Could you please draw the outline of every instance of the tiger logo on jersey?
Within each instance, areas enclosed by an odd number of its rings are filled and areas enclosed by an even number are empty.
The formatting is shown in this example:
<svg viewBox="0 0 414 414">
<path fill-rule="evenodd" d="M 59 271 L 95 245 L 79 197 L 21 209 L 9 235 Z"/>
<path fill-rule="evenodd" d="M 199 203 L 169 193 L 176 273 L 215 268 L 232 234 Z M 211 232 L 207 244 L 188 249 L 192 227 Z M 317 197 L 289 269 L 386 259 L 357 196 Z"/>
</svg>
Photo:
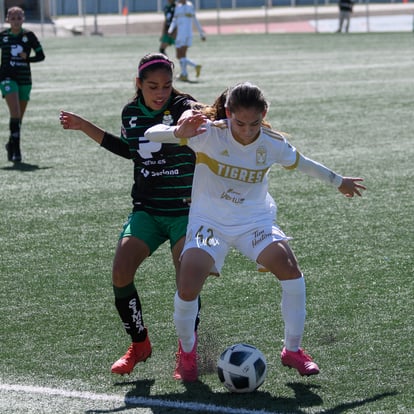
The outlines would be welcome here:
<svg viewBox="0 0 414 414">
<path fill-rule="evenodd" d="M 265 165 L 267 156 L 267 153 L 266 148 L 261 146 L 262 147 L 258 147 L 256 151 L 256 165 Z"/>
</svg>

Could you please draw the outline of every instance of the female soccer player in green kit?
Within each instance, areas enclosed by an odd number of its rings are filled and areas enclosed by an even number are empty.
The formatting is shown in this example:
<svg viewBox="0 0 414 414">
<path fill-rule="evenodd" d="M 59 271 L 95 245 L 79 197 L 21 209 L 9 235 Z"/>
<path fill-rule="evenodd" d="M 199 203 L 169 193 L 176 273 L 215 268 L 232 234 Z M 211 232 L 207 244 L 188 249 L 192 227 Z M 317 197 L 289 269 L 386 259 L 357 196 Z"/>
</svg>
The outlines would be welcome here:
<svg viewBox="0 0 414 414">
<path fill-rule="evenodd" d="M 136 81 L 137 94 L 123 109 L 122 116 L 121 137 L 114 136 L 76 114 L 64 111 L 60 112 L 60 121 L 64 129 L 80 130 L 111 152 L 132 160 L 134 165 L 134 182 L 132 188 L 133 209 L 121 231 L 113 263 L 112 278 L 116 307 L 125 329 L 132 341 L 127 353 L 112 365 L 111 372 L 118 374 L 129 374 L 136 364 L 150 357 L 152 350 L 147 328 L 144 324 L 140 299 L 134 281 L 135 275 L 142 262 L 153 253 L 160 245 L 169 239 L 175 270 L 178 275 L 180 253 L 183 247 L 187 224 L 195 159 L 194 151 L 176 144 L 161 144 L 151 142 L 143 136 L 147 128 L 157 124 L 174 125 L 185 111 L 191 108 L 195 101 L 191 96 L 182 93 L 173 88 L 173 62 L 164 55 L 159 53 L 145 55 L 139 63 Z"/>
<path fill-rule="evenodd" d="M 46 58 L 41 45 L 34 32 L 21 28 L 24 21 L 24 11 L 19 7 L 12 7 L 8 9 L 6 21 L 10 24 L 10 28 L 2 31 L 0 34 L 1 56 L 0 77 L 0 89 L 9 109 L 10 119 L 9 125 L 10 131 L 10 137 L 6 146 L 8 161 L 16 162 L 20 162 L 22 158 L 20 146 L 20 132 L 22 120 L 29 100 L 32 86 L 32 80 L 30 63 L 43 61 Z M 32 49 L 34 52 L 34 56 L 30 56 Z"/>
</svg>

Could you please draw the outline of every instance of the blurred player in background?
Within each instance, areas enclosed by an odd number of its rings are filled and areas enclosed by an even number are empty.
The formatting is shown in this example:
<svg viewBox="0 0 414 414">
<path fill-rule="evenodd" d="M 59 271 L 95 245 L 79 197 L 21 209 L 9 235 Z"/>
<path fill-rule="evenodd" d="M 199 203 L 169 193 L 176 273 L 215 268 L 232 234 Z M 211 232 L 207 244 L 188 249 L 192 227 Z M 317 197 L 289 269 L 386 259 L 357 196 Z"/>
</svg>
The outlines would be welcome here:
<svg viewBox="0 0 414 414">
<path fill-rule="evenodd" d="M 163 29 L 160 41 L 161 41 L 160 47 L 159 49 L 160 53 L 166 54 L 166 48 L 171 45 L 175 44 L 175 37 L 176 31 L 170 34 L 168 32 L 171 23 L 174 16 L 175 6 L 175 0 L 167 0 L 167 3 L 164 8 L 164 12 L 165 20 L 163 25 Z"/>
<path fill-rule="evenodd" d="M 0 80 L 0 89 L 9 109 L 10 119 L 9 123 L 10 135 L 9 140 L 6 145 L 7 155 L 8 161 L 15 162 L 20 162 L 22 158 L 20 146 L 20 133 L 22 120 L 29 100 L 32 86 L 32 81 L 30 63 L 43 61 L 45 57 L 41 44 L 33 32 L 22 28 L 23 23 L 25 19 L 24 12 L 20 7 L 12 7 L 8 9 L 6 20 L 10 25 L 9 29 L 4 30 L 0 33 L 1 55 Z M 30 56 L 32 49 L 34 52 L 34 56 Z"/>
<path fill-rule="evenodd" d="M 137 363 L 142 362 L 151 356 L 152 348 L 147 329 L 144 323 L 141 304 L 134 280 L 135 275 L 143 261 L 154 253 L 165 241 L 169 241 L 173 261 L 177 276 L 179 268 L 179 259 L 185 239 L 195 159 L 195 155 L 190 148 L 177 145 L 153 143 L 143 138 L 145 130 L 151 126 L 160 123 L 167 125 L 175 125 L 183 112 L 192 108 L 195 100 L 189 95 L 180 92 L 173 88 L 173 63 L 163 54 L 155 53 L 144 56 L 139 63 L 136 84 L 137 91 L 135 97 L 123 108 L 122 115 L 121 137 L 115 136 L 76 114 L 64 111 L 60 112 L 60 122 L 64 129 L 80 130 L 106 149 L 118 155 L 133 161 L 134 169 L 134 180 L 131 193 L 133 204 L 133 209 L 122 229 L 117 246 L 112 269 L 112 280 L 115 299 L 115 305 L 126 332 L 132 341 L 126 353 L 111 366 L 112 373 L 124 375 L 131 373 Z"/>
<path fill-rule="evenodd" d="M 175 40 L 176 56 L 179 61 L 181 71 L 178 79 L 184 81 L 188 81 L 188 75 L 187 66 L 189 65 L 195 68 L 195 72 L 197 79 L 200 75 L 202 66 L 187 57 L 187 49 L 192 46 L 193 34 L 193 22 L 194 22 L 200 35 L 201 40 L 205 41 L 206 37 L 201 25 L 196 16 L 193 4 L 187 0 L 179 0 L 176 6 L 173 19 L 168 31 L 171 36 L 176 29 L 177 32 Z"/>
<path fill-rule="evenodd" d="M 352 15 L 354 2 L 353 0 L 339 0 L 338 4 L 339 10 L 339 26 L 337 30 L 337 34 L 338 33 L 342 32 L 344 26 L 344 28 L 345 32 L 348 33 L 349 31 L 351 15 Z"/>
</svg>

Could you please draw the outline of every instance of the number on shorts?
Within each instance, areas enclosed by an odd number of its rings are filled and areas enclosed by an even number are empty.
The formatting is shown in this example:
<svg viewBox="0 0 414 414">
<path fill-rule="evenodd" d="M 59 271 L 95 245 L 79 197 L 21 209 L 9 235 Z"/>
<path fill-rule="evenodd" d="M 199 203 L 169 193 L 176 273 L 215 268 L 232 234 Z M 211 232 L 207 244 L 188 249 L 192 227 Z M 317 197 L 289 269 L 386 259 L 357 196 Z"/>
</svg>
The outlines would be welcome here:
<svg viewBox="0 0 414 414">
<path fill-rule="evenodd" d="M 210 228 L 204 229 L 204 226 L 200 226 L 198 230 L 195 235 L 197 242 L 200 245 L 206 245 L 211 247 L 212 246 L 216 244 L 213 229 Z"/>
</svg>

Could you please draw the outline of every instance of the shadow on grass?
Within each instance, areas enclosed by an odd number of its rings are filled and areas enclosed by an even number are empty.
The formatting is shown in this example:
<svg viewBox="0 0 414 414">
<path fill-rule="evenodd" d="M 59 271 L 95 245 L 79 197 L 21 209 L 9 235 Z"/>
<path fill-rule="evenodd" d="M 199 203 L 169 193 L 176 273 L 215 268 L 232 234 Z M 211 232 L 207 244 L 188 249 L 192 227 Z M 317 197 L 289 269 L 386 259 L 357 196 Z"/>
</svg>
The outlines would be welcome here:
<svg viewBox="0 0 414 414">
<path fill-rule="evenodd" d="M 153 414 L 185 414 L 195 412 L 199 414 L 215 413 L 236 414 L 252 414 L 257 411 L 264 414 L 279 413 L 291 413 L 304 414 L 308 411 L 304 408 L 320 406 L 324 403 L 317 391 L 322 386 L 313 384 L 307 384 L 296 382 L 287 383 L 286 386 L 294 390 L 295 396 L 291 398 L 274 396 L 269 393 L 258 390 L 253 393 L 243 394 L 235 394 L 223 392 L 214 392 L 206 385 L 200 381 L 193 383 L 184 384 L 186 391 L 178 393 L 171 393 L 163 395 L 151 396 L 151 388 L 156 380 L 142 380 L 138 381 L 120 382 L 113 384 L 117 387 L 133 386 L 134 388 L 127 392 L 125 396 L 125 405 L 114 409 L 102 410 L 87 410 L 87 414 L 110 413 L 121 412 L 139 407 L 150 408 Z M 340 414 L 390 396 L 394 396 L 398 392 L 387 392 L 362 399 L 344 403 L 329 409 L 320 408 L 320 413 L 327 414 Z"/>
<path fill-rule="evenodd" d="M 2 168 L 2 170 L 9 171 L 15 171 L 30 172 L 38 170 L 42 170 L 52 168 L 50 167 L 39 167 L 38 165 L 26 163 L 24 162 L 20 162 L 18 163 L 13 163 L 12 165 L 8 166 Z"/>
<path fill-rule="evenodd" d="M 330 409 L 324 410 L 322 414 L 340 414 L 348 411 L 352 411 L 354 409 L 376 401 L 387 397 L 394 396 L 398 394 L 395 390 L 391 392 L 386 392 L 381 394 L 377 394 L 371 397 L 351 402 L 344 403 Z"/>
</svg>

